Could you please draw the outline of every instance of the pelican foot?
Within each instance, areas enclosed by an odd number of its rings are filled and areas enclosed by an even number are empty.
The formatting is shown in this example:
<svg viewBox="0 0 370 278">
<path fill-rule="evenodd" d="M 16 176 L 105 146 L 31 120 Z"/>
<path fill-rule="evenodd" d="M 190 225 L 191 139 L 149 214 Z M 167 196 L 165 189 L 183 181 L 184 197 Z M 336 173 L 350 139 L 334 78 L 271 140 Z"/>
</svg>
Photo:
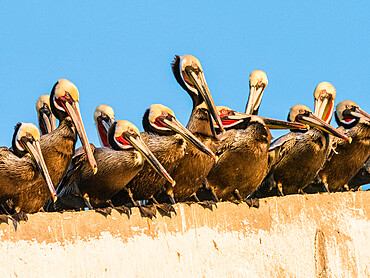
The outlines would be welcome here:
<svg viewBox="0 0 370 278">
<path fill-rule="evenodd" d="M 207 208 L 211 210 L 212 211 L 213 211 L 213 207 L 214 205 L 217 209 L 217 205 L 216 202 L 212 201 L 204 201 L 200 202 L 197 202 L 197 204 L 201 205 L 204 209 L 208 209 Z"/>
<path fill-rule="evenodd" d="M 0 224 L 3 223 L 9 224 L 8 220 L 10 219 L 12 220 L 10 216 L 3 214 L 1 215 L 0 216 Z"/>
<path fill-rule="evenodd" d="M 28 217 L 26 213 L 22 211 L 20 211 L 20 212 L 12 214 L 11 216 L 14 220 L 18 222 L 18 223 L 22 221 L 26 222 L 28 219 Z"/>
<path fill-rule="evenodd" d="M 147 217 L 151 219 L 154 217 L 156 217 L 156 209 L 155 205 L 143 205 L 138 207 L 141 215 L 143 217 Z"/>
<path fill-rule="evenodd" d="M 249 207 L 254 207 L 258 209 L 259 207 L 259 199 L 257 198 L 247 198 L 246 200 L 246 204 L 247 203 Z"/>
<path fill-rule="evenodd" d="M 129 219 L 130 219 L 131 213 L 132 215 L 131 207 L 130 207 L 123 205 L 122 206 L 114 207 L 114 209 L 118 211 L 121 214 L 126 214 Z"/>
<path fill-rule="evenodd" d="M 154 204 L 154 205 L 159 213 L 163 216 L 167 216 L 171 218 L 171 212 L 173 212 L 176 214 L 177 214 L 174 208 L 171 204 L 167 203 L 159 204 L 157 200 L 156 200 L 154 196 L 153 196 L 149 198 L 148 203 L 149 204 Z"/>
<path fill-rule="evenodd" d="M 162 215 L 160 216 L 166 216 L 170 218 L 171 218 L 171 212 L 173 212 L 176 216 L 177 214 L 173 206 L 170 204 L 164 203 L 166 204 L 156 204 L 154 205 L 159 213 Z"/>
<path fill-rule="evenodd" d="M 96 212 L 104 216 L 105 217 L 106 217 L 111 214 L 112 210 L 112 207 L 107 207 L 103 208 L 96 208 L 95 211 Z"/>
</svg>

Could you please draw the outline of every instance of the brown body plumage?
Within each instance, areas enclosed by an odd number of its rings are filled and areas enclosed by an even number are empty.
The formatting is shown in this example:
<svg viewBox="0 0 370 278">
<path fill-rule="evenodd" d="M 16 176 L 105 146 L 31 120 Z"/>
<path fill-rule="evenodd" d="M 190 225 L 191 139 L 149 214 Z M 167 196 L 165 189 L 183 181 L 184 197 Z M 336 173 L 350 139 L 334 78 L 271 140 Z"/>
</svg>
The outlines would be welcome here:
<svg viewBox="0 0 370 278">
<path fill-rule="evenodd" d="M 41 149 L 39 144 L 40 136 L 39 132 L 34 124 L 29 124 L 19 123 L 15 129 L 12 142 L 12 151 L 5 147 L 0 148 L 0 210 L 3 213 L 12 213 L 20 211 L 31 213 L 36 212 L 41 208 L 43 204 L 50 196 L 50 192 L 55 195 L 55 190 L 42 157 Z M 9 206 L 7 200 L 11 200 L 12 206 Z"/>
<path fill-rule="evenodd" d="M 217 148 L 218 138 L 217 140 L 213 122 L 214 120 L 223 132 L 223 126 L 208 88 L 200 62 L 194 57 L 190 55 L 184 55 L 182 56 L 176 56 L 172 66 L 173 73 L 178 83 L 186 90 L 193 100 L 193 109 L 188 123 L 186 127 L 193 134 L 207 147 L 214 152 Z M 180 159 L 178 165 L 173 172 L 173 176 L 177 183 L 175 187 L 168 187 L 165 189 L 166 193 L 177 201 L 186 201 L 191 195 L 195 194 L 197 190 L 211 169 L 214 163 L 214 159 L 199 150 L 192 145 L 188 145 L 185 151 L 185 155 Z M 162 199 L 158 193 L 155 198 Z"/>
<path fill-rule="evenodd" d="M 351 143 L 347 141 L 339 138 L 333 138 L 333 150 L 323 168 L 318 174 L 318 180 L 327 185 L 329 191 L 338 191 L 342 190 L 363 166 L 370 155 L 370 116 L 363 111 L 354 103 L 350 101 L 343 101 L 337 105 L 336 114 L 335 114 L 337 123 L 341 127 L 337 128 L 353 139 Z"/>
<path fill-rule="evenodd" d="M 145 158 L 160 172 L 173 183 L 173 181 L 149 150 L 141 138 L 138 130 L 134 125 L 127 121 L 120 120 L 113 123 L 108 133 L 108 138 L 109 144 L 113 149 L 105 147 L 94 149 L 94 156 L 96 159 L 99 170 L 94 176 L 87 162 L 85 152 L 75 157 L 67 173 L 58 188 L 58 197 L 61 198 L 66 195 L 72 194 L 81 197 L 87 195 L 92 206 L 95 207 L 105 207 L 111 198 L 127 185 L 128 182 L 142 169 Z M 69 208 L 68 205 L 62 209 Z"/>
<path fill-rule="evenodd" d="M 171 175 L 174 175 L 174 170 L 186 153 L 186 149 L 191 145 L 197 146 L 196 148 L 210 156 L 216 156 L 183 126 L 178 122 L 172 110 L 160 104 L 154 104 L 146 111 L 143 117 L 143 125 L 146 132 L 141 133 L 141 135 L 151 151 Z M 150 165 L 144 164 L 143 168 L 127 186 L 130 190 L 135 200 L 143 200 L 152 198 L 154 194 L 166 184 L 166 180 L 159 176 Z M 113 204 L 123 204 L 118 200 L 120 196 L 115 196 L 113 200 Z"/>
<path fill-rule="evenodd" d="M 231 200 L 234 196 L 235 190 L 238 190 L 242 198 L 246 197 L 254 191 L 261 183 L 267 173 L 268 159 L 268 151 L 272 137 L 269 130 L 266 126 L 262 119 L 256 116 L 252 116 L 248 125 L 245 129 L 235 129 L 229 130 L 222 136 L 219 148 L 216 153 L 219 158 L 207 177 L 208 184 L 213 187 L 217 196 L 221 200 Z"/>
<path fill-rule="evenodd" d="M 190 196 L 196 192 L 212 168 L 215 162 L 215 160 L 191 145 L 188 145 L 185 151 L 185 155 L 179 160 L 177 167 L 174 168 L 173 173 L 173 177 L 177 182 L 176 186 L 172 189 L 176 201 L 184 201 L 188 200 Z M 195 108 L 192 112 L 187 128 L 206 146 L 215 153 L 218 147 L 219 140 L 214 138 L 211 131 L 209 119 L 210 117 L 208 110 L 204 108 Z"/>
<path fill-rule="evenodd" d="M 339 132 L 322 120 L 314 115 L 308 107 L 301 105 L 297 105 L 291 108 L 288 118 L 291 121 L 297 121 L 311 126 L 312 128 L 305 132 L 291 132 L 279 138 L 272 143 L 269 153 L 271 164 L 269 172 L 264 181 L 258 190 L 257 197 L 267 196 L 263 191 L 268 191 L 268 189 L 276 186 L 279 190 L 279 194 L 292 194 L 297 193 L 309 183 L 316 175 L 324 163 L 329 151 L 330 141 L 328 133 L 350 140 L 345 135 Z"/>
</svg>

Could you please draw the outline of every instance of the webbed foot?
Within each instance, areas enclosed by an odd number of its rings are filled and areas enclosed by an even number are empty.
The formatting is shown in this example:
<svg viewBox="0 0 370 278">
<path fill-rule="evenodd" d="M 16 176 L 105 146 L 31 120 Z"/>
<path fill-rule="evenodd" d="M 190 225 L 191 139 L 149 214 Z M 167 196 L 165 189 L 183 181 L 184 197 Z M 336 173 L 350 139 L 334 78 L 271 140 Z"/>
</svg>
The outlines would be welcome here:
<svg viewBox="0 0 370 278">
<path fill-rule="evenodd" d="M 208 209 L 207 208 L 211 210 L 212 211 L 213 211 L 213 207 L 214 205 L 217 209 L 217 205 L 216 202 L 212 201 L 204 201 L 200 202 L 197 202 L 197 204 L 201 205 L 204 209 Z"/>
<path fill-rule="evenodd" d="M 26 213 L 22 211 L 17 212 L 19 213 L 15 213 L 10 216 L 16 221 L 19 222 L 24 221 L 25 223 L 28 219 L 28 217 Z"/>
<path fill-rule="evenodd" d="M 154 204 L 154 205 L 159 213 L 162 215 L 160 216 L 167 216 L 171 218 L 171 212 L 177 214 L 174 208 L 171 204 L 167 203 L 159 204 L 153 195 L 148 201 L 149 204 Z"/>
<path fill-rule="evenodd" d="M 131 213 L 132 215 L 131 207 L 130 207 L 123 205 L 122 206 L 114 207 L 114 209 L 118 211 L 121 214 L 126 214 L 129 219 L 130 219 Z"/>
<path fill-rule="evenodd" d="M 107 207 L 103 208 L 96 208 L 95 211 L 96 212 L 104 216 L 105 217 L 106 217 L 111 214 L 112 210 L 112 207 Z"/>
<path fill-rule="evenodd" d="M 10 219 L 11 220 L 13 219 L 9 216 L 4 214 L 1 214 L 0 217 L 0 224 L 3 223 L 9 224 L 8 220 Z"/>
<path fill-rule="evenodd" d="M 144 206 L 140 206 L 138 207 L 141 215 L 143 217 L 147 217 L 151 219 L 154 217 L 156 217 L 156 209 L 155 205 L 146 205 Z"/>
<path fill-rule="evenodd" d="M 257 198 L 248 198 L 247 197 L 246 202 L 250 208 L 251 207 L 259 208 L 259 199 Z"/>
<path fill-rule="evenodd" d="M 177 214 L 173 206 L 170 204 L 164 203 L 166 204 L 155 204 L 155 206 L 157 210 L 161 215 L 162 216 L 167 216 L 171 218 L 171 212 Z"/>
</svg>

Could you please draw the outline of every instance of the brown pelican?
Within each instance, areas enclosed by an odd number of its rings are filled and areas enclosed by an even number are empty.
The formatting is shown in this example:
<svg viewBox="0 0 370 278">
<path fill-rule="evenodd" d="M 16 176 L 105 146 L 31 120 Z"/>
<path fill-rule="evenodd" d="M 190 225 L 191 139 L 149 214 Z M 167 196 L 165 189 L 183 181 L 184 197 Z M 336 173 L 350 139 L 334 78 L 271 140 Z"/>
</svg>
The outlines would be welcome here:
<svg viewBox="0 0 370 278">
<path fill-rule="evenodd" d="M 332 117 L 334 109 L 334 103 L 336 95 L 336 91 L 334 87 L 331 83 L 327 82 L 320 82 L 316 87 L 314 91 L 314 115 L 320 118 L 327 123 L 330 124 Z M 319 178 L 315 177 L 315 181 L 312 182 L 307 186 L 303 189 L 305 193 L 315 193 L 323 191 L 328 192 L 328 188 L 324 186 L 324 183 L 318 183 L 318 179 Z M 329 140 L 327 152 L 327 157 L 325 158 L 325 162 L 329 157 L 329 155 L 333 147 L 333 143 L 334 137 L 331 135 L 329 135 Z"/>
<path fill-rule="evenodd" d="M 208 185 L 213 188 L 218 198 L 225 200 L 229 200 L 235 198 L 240 201 L 256 190 L 267 173 L 268 163 L 268 152 L 272 137 L 269 130 L 269 126 L 273 128 L 298 129 L 306 128 L 304 124 L 275 120 L 236 112 L 229 108 L 224 106 L 217 106 L 223 125 L 227 131 L 221 138 L 220 146 L 216 152 L 219 158 L 207 176 Z"/>
<path fill-rule="evenodd" d="M 332 118 L 333 113 L 334 109 L 334 102 L 336 95 L 336 91 L 334 87 L 331 83 L 327 82 L 320 82 L 316 87 L 314 93 L 314 99 L 315 103 L 314 108 L 314 115 L 321 118 L 324 121 L 329 124 Z"/>
<path fill-rule="evenodd" d="M 352 138 L 352 142 L 350 143 L 346 140 L 335 138 L 333 140 L 333 146 L 334 146 L 328 159 L 318 174 L 318 181 L 323 183 L 330 191 L 338 191 L 348 187 L 348 183 L 363 166 L 370 155 L 370 115 L 363 111 L 358 105 L 351 101 L 342 101 L 336 106 L 335 118 L 341 132 Z"/>
<path fill-rule="evenodd" d="M 252 115 L 256 115 L 258 114 L 258 110 L 261 102 L 263 93 L 268 83 L 268 81 L 267 76 L 265 72 L 261 70 L 256 70 L 252 71 L 249 77 L 249 83 L 250 91 L 245 113 L 248 114 Z"/>
<path fill-rule="evenodd" d="M 95 148 L 94 153 L 99 169 L 95 176 L 89 168 L 89 165 L 86 160 L 86 154 L 75 156 L 67 173 L 58 187 L 58 198 L 63 200 L 63 196 L 71 194 L 79 196 L 88 196 L 91 204 L 93 208 L 106 207 L 109 203 L 110 199 L 122 189 L 143 167 L 144 163 L 144 159 L 163 177 L 168 181 L 171 187 L 175 184 L 175 182 L 155 157 L 140 137 L 139 129 L 131 123 L 123 120 L 119 120 L 114 122 L 108 132 L 108 140 L 112 149 L 104 147 L 100 148 Z M 60 204 L 56 203 L 57 207 Z"/>
<path fill-rule="evenodd" d="M 303 105 L 296 105 L 291 108 L 287 120 L 299 122 L 306 124 L 313 128 L 305 132 L 291 132 L 279 138 L 272 143 L 270 147 L 269 154 L 272 164 L 271 168 L 263 183 L 253 195 L 257 197 L 262 197 L 266 194 L 265 190 L 277 186 L 280 195 L 284 195 L 297 193 L 309 183 L 315 176 L 321 168 L 327 155 L 329 143 L 329 134 L 351 141 L 347 136 L 335 129 L 319 118 L 314 115 L 309 108 Z"/>
<path fill-rule="evenodd" d="M 50 96 L 48 95 L 43 95 L 41 96 L 40 96 L 36 103 L 36 111 L 37 111 L 39 127 L 42 135 L 52 132 L 56 127 L 56 121 L 55 117 L 51 111 L 50 104 Z"/>
<path fill-rule="evenodd" d="M 198 59 L 190 55 L 185 55 L 181 56 L 175 56 L 175 60 L 172 64 L 172 69 L 177 82 L 186 90 L 193 100 L 193 109 L 189 121 L 186 128 L 192 133 L 209 148 L 214 152 L 217 148 L 217 144 L 218 140 L 213 123 L 213 119 L 219 127 L 221 132 L 224 131 L 222 123 L 208 88 L 201 65 Z M 214 159 L 208 155 L 202 152 L 193 145 L 188 144 L 186 149 L 185 156 L 181 158 L 176 168 L 174 169 L 173 176 L 177 183 L 175 187 L 171 187 L 167 186 L 166 190 L 167 196 L 170 200 L 183 201 L 187 200 L 190 196 L 194 195 L 212 167 L 214 163 Z M 159 194 L 155 196 L 158 201 L 163 200 L 163 195 Z"/>
<path fill-rule="evenodd" d="M 56 193 L 44 160 L 40 146 L 40 133 L 36 126 L 30 123 L 18 123 L 15 128 L 12 143 L 13 153 L 6 147 L 0 148 L 0 209 L 1 213 L 12 214 L 19 211 L 31 213 L 36 212 L 40 209 L 42 204 L 48 196 L 45 197 L 40 193 L 49 191 L 52 195 L 54 200 L 56 200 Z M 11 200 L 13 206 L 9 207 L 7 200 Z"/>
<path fill-rule="evenodd" d="M 177 120 L 172 110 L 165 106 L 158 104 L 153 104 L 145 113 L 143 117 L 143 126 L 146 132 L 141 133 L 141 136 L 147 144 L 149 148 L 159 161 L 172 176 L 174 173 L 174 168 L 178 166 L 179 161 L 184 158 L 189 144 L 216 160 L 215 154 L 198 139 L 180 123 Z M 161 177 L 148 164 L 144 164 L 143 168 L 126 186 L 130 191 L 134 200 L 145 200 L 153 198 L 153 195 L 166 184 L 166 180 Z M 120 199 L 125 192 L 122 192 L 112 199 L 113 204 L 117 206 L 129 201 Z M 154 203 L 157 200 L 153 199 Z"/>
<path fill-rule="evenodd" d="M 107 134 L 110 127 L 114 121 L 115 117 L 114 116 L 114 112 L 113 108 L 108 105 L 98 105 L 95 110 L 94 115 L 94 119 L 95 123 L 98 133 L 98 135 L 101 146 L 109 147 L 108 139 L 107 138 Z"/>
<path fill-rule="evenodd" d="M 65 79 L 59 79 L 54 86 L 51 92 L 50 99 L 51 100 L 50 105 L 53 113 L 59 121 L 59 125 L 57 129 L 50 133 L 41 136 L 40 141 L 40 146 L 52 180 L 54 184 L 58 184 L 66 172 L 68 167 L 72 160 L 75 150 L 75 146 L 78 134 L 81 140 L 84 149 L 87 155 L 88 160 L 91 167 L 91 172 L 96 174 L 97 166 L 93 155 L 84 129 L 80 113 L 79 104 L 79 93 L 75 85 L 71 82 Z M 40 196 L 41 196 L 39 205 L 36 209 L 41 208 L 48 198 L 47 192 L 40 192 Z"/>
</svg>

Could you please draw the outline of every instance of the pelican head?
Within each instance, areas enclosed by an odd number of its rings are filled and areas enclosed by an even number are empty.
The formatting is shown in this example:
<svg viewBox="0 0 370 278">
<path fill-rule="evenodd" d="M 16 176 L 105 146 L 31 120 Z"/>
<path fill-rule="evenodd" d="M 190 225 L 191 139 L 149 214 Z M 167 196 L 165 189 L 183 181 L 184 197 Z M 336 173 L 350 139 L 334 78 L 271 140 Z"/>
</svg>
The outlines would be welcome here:
<svg viewBox="0 0 370 278">
<path fill-rule="evenodd" d="M 314 93 L 315 106 L 314 113 L 316 116 L 328 123 L 331 121 L 334 109 L 334 103 L 336 95 L 336 91 L 334 87 L 331 83 L 327 82 L 320 82 L 316 87 Z"/>
<path fill-rule="evenodd" d="M 59 79 L 54 86 L 51 93 L 50 98 L 51 102 L 50 103 L 53 114 L 57 117 L 60 121 L 69 116 L 72 120 L 75 126 L 88 159 L 89 163 L 95 174 L 97 171 L 97 165 L 94 157 L 89 143 L 87 137 L 82 120 L 79 105 L 79 93 L 77 87 L 71 82 L 65 79 Z"/>
<path fill-rule="evenodd" d="M 56 120 L 51 110 L 50 103 L 50 96 L 48 95 L 44 95 L 40 96 L 36 103 L 36 110 L 37 112 L 39 125 L 42 135 L 52 132 L 56 127 Z"/>
<path fill-rule="evenodd" d="M 109 145 L 107 137 L 108 131 L 110 127 L 114 121 L 115 117 L 113 108 L 108 105 L 98 105 L 95 110 L 94 113 L 94 119 L 98 134 L 99 139 L 102 146 L 109 147 Z"/>
<path fill-rule="evenodd" d="M 296 105 L 291 108 L 289 113 L 288 116 L 288 120 L 293 122 L 297 122 L 308 125 L 311 127 L 319 129 L 334 136 L 350 141 L 351 141 L 351 138 L 347 137 L 347 136 L 331 126 L 323 120 L 316 116 L 307 106 L 303 105 Z"/>
<path fill-rule="evenodd" d="M 267 76 L 265 72 L 261 70 L 256 70 L 252 71 L 249 77 L 249 83 L 250 91 L 248 101 L 246 107 L 246 114 L 256 115 L 258 114 L 258 110 L 261 102 L 263 93 L 268 83 L 268 81 Z"/>
<path fill-rule="evenodd" d="M 121 151 L 133 149 L 136 149 L 148 162 L 158 173 L 174 186 L 175 182 L 165 169 L 156 158 L 144 142 L 140 136 L 140 133 L 137 127 L 128 121 L 122 120 L 118 120 L 113 123 L 108 132 L 108 140 L 110 145 L 114 150 Z"/>
<path fill-rule="evenodd" d="M 352 101 L 343 101 L 339 103 L 336 107 L 336 111 L 335 116 L 336 121 L 339 126 L 343 126 L 344 128 L 348 129 L 354 126 L 358 123 L 361 122 L 365 122 L 369 123 L 370 121 L 370 115 L 368 114 L 360 108 L 357 104 Z"/>
<path fill-rule="evenodd" d="M 194 108 L 205 102 L 208 110 L 216 122 L 219 126 L 221 131 L 224 131 L 221 120 L 218 114 L 207 84 L 205 78 L 203 70 L 201 65 L 198 59 L 191 55 L 184 55 L 182 56 L 175 56 L 175 59 L 172 64 L 172 69 L 175 77 L 177 81 L 189 94 L 193 100 L 193 108 Z"/>
<path fill-rule="evenodd" d="M 242 113 L 237 112 L 228 107 L 224 106 L 217 106 L 216 108 L 220 116 L 222 122 L 226 130 L 234 128 L 236 129 L 239 128 L 245 128 L 245 125 L 242 123 L 249 122 L 250 118 L 250 115 L 249 115 Z M 244 126 L 241 126 L 239 125 L 243 125 Z"/>
<path fill-rule="evenodd" d="M 26 154 L 29 153 L 31 157 L 35 162 L 38 169 L 42 175 L 49 189 L 54 200 L 56 200 L 57 195 L 51 179 L 46 165 L 44 160 L 40 146 L 40 133 L 38 129 L 34 124 L 30 123 L 18 123 L 15 128 L 15 129 L 12 141 L 12 145 L 15 156 L 22 157 Z"/>
<path fill-rule="evenodd" d="M 216 160 L 216 155 L 196 137 L 176 119 L 173 111 L 169 108 L 163 105 L 159 104 L 153 104 L 145 113 L 143 119 L 143 123 L 144 129 L 148 132 L 154 132 L 159 134 L 168 135 L 176 133 L 180 135 L 188 142 L 193 145 L 201 151 L 212 157 Z"/>
<path fill-rule="evenodd" d="M 225 129 L 231 129 L 229 128 L 240 129 L 245 129 L 251 121 L 258 121 L 263 124 L 264 124 L 270 129 L 299 129 L 306 128 L 306 125 L 300 123 L 294 122 L 290 122 L 273 119 L 261 117 L 254 115 L 247 114 L 234 111 L 228 107 L 224 106 L 216 106 L 219 113 Z"/>
</svg>

